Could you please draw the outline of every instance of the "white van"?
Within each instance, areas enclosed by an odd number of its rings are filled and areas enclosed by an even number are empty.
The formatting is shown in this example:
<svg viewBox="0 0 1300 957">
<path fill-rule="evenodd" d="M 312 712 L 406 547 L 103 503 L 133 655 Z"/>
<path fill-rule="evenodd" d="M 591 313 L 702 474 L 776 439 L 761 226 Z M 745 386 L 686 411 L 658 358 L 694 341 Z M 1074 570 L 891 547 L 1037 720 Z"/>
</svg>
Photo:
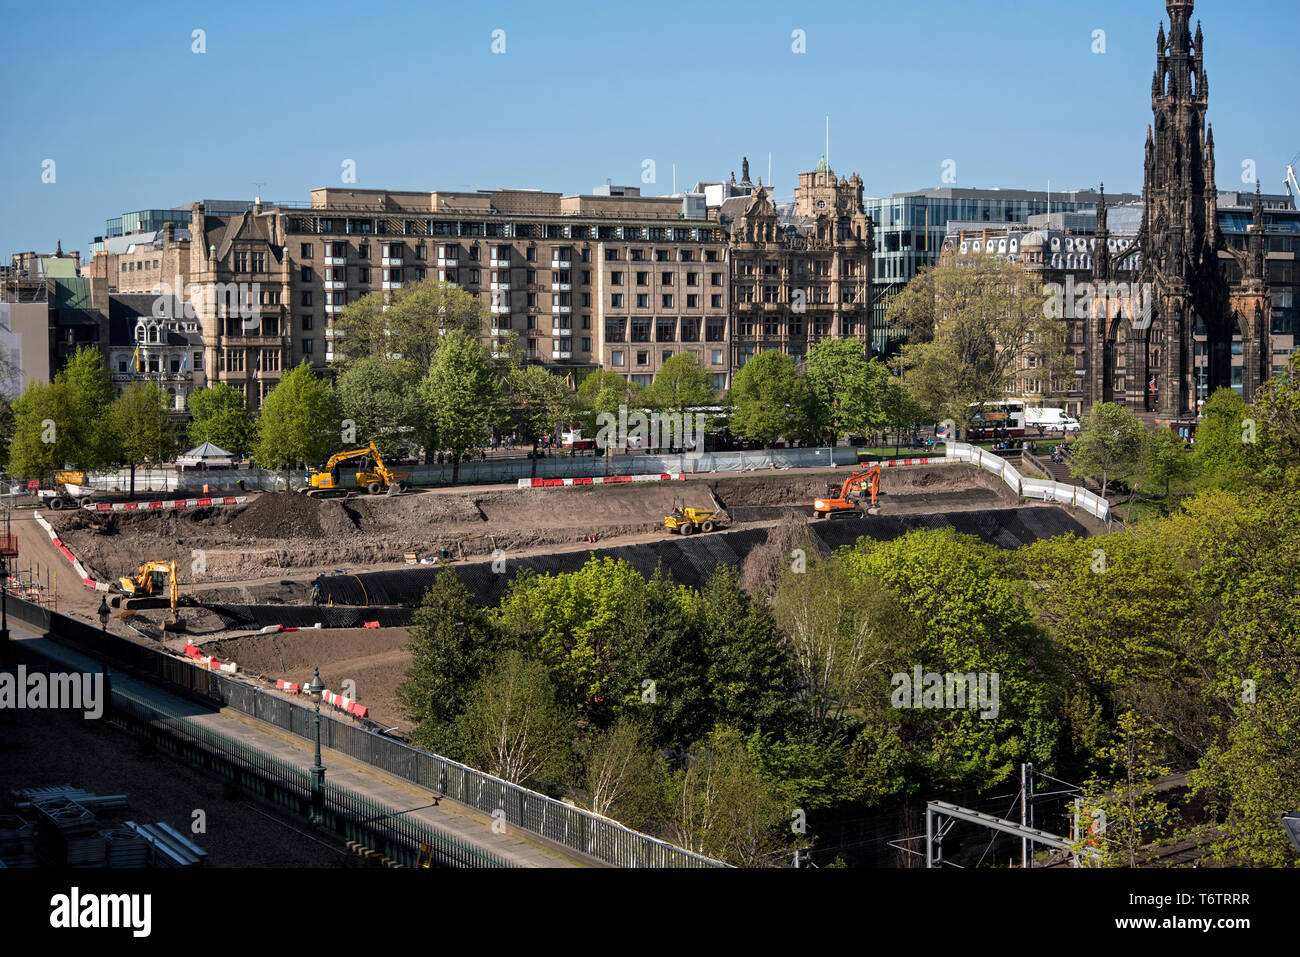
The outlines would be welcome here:
<svg viewBox="0 0 1300 957">
<path fill-rule="evenodd" d="M 1025 422 L 1027 429 L 1041 429 L 1045 432 L 1059 432 L 1063 434 L 1080 431 L 1081 426 L 1079 421 L 1064 410 L 1057 408 L 1027 408 L 1025 414 Z"/>
</svg>

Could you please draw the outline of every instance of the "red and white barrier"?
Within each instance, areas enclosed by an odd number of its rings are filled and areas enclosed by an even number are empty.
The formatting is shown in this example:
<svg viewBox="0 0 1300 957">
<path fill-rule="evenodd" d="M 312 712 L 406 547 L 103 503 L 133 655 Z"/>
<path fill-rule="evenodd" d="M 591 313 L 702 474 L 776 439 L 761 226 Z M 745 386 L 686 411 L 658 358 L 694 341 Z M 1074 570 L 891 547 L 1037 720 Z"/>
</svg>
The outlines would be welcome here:
<svg viewBox="0 0 1300 957">
<path fill-rule="evenodd" d="M 82 507 L 87 511 L 125 511 L 173 509 L 191 507 L 204 507 L 216 505 L 231 505 L 244 504 L 247 500 L 247 496 L 235 496 L 199 497 L 199 498 L 107 503 L 92 503 Z"/>
<path fill-rule="evenodd" d="M 300 694 L 302 686 L 298 683 L 294 683 L 284 680 L 277 680 L 276 685 L 277 689 L 293 694 Z"/>
<path fill-rule="evenodd" d="M 686 479 L 684 474 L 662 473 L 660 474 L 584 477 L 572 478 L 535 478 L 518 480 L 518 488 L 543 488 L 643 482 L 656 482 Z"/>
<path fill-rule="evenodd" d="M 52 526 L 38 512 L 34 512 L 34 517 L 37 523 L 45 530 L 55 547 L 69 560 L 78 576 L 85 586 L 101 591 L 109 591 L 109 584 L 99 582 L 90 577 L 84 566 L 60 539 Z"/>
<path fill-rule="evenodd" d="M 324 691 L 322 695 L 324 701 L 357 717 L 368 718 L 368 707 L 360 705 L 346 696 L 328 691 Z"/>
<path fill-rule="evenodd" d="M 203 655 L 201 649 L 187 642 L 183 650 L 186 655 L 196 660 L 205 667 L 227 673 L 236 673 L 238 669 L 236 663 L 223 663 L 211 656 Z"/>
</svg>

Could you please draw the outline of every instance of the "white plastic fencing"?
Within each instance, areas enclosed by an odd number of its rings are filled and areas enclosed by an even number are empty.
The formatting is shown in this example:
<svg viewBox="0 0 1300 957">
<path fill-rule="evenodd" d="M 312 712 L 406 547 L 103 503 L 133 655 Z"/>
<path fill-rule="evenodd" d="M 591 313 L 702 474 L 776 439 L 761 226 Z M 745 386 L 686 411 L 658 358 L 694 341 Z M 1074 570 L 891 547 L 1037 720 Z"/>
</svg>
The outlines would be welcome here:
<svg viewBox="0 0 1300 957">
<path fill-rule="evenodd" d="M 1021 497 L 1068 505 L 1082 509 L 1102 520 L 1107 520 L 1111 506 L 1107 500 L 1084 488 L 1048 480 L 1023 476 L 1017 469 L 1004 459 L 992 453 L 965 443 L 947 443 L 947 458 L 969 463 L 998 476 Z"/>
</svg>

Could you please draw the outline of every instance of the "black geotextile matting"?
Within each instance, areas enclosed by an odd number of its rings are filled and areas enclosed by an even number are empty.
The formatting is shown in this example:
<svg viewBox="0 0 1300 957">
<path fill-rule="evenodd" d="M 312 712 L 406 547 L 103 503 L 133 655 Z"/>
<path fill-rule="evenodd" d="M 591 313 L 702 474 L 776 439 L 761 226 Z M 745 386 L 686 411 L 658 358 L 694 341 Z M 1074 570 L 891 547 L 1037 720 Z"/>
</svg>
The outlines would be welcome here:
<svg viewBox="0 0 1300 957">
<path fill-rule="evenodd" d="M 658 542 L 505 560 L 503 572 L 494 572 L 490 561 L 453 565 L 466 587 L 483 605 L 495 605 L 506 591 L 509 581 L 522 569 L 530 569 L 541 575 L 578 571 L 592 555 L 625 560 L 647 577 L 661 567 L 678 585 L 701 586 L 720 565 L 739 565 L 750 550 L 766 541 L 769 528 L 757 528 L 667 538 Z M 1088 531 L 1063 508 L 1023 507 L 1007 509 L 921 514 L 887 515 L 813 522 L 808 527 L 829 550 L 856 543 L 863 536 L 888 541 L 914 530 L 946 527 L 1007 549 L 1064 534 L 1088 535 Z M 415 607 L 439 571 L 433 566 L 339 576 L 324 576 L 319 580 L 322 600 L 333 599 L 335 606 L 370 605 Z"/>
<path fill-rule="evenodd" d="M 406 626 L 410 621 L 412 609 L 408 607 L 313 606 L 272 604 L 244 605 L 217 603 L 206 603 L 201 606 L 219 616 L 228 627 L 236 628 L 263 627 L 277 624 L 292 627 L 312 627 L 319 622 L 323 628 L 362 628 L 366 622 L 378 621 L 381 627 Z"/>
</svg>

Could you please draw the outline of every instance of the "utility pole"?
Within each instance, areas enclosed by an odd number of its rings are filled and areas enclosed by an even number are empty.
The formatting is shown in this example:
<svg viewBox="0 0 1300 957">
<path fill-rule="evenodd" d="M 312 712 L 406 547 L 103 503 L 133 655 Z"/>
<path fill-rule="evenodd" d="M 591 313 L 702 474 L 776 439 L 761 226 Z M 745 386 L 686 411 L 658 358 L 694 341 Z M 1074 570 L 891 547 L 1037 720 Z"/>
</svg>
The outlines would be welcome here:
<svg viewBox="0 0 1300 957">
<path fill-rule="evenodd" d="M 1021 826 L 1027 826 L 1027 764 L 1021 763 Z M 1029 844 L 1027 836 L 1022 836 L 1022 868 L 1029 868 Z"/>
</svg>

